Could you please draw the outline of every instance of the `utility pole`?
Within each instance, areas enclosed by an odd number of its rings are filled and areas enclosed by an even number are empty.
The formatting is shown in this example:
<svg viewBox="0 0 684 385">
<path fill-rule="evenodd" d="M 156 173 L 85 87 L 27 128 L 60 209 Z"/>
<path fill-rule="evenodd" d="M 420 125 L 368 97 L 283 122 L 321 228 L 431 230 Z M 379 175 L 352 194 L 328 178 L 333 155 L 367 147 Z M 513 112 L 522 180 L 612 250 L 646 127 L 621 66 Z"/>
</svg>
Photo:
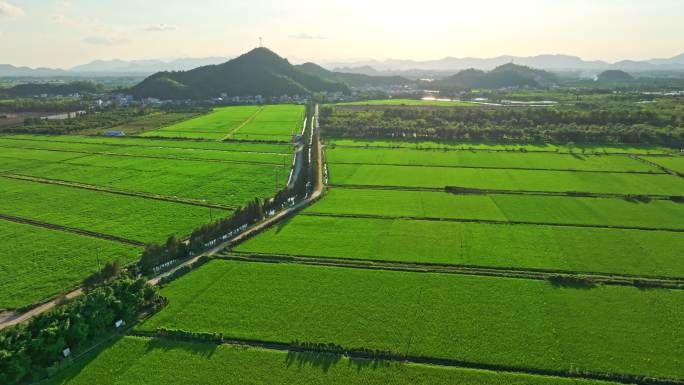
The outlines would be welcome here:
<svg viewBox="0 0 684 385">
<path fill-rule="evenodd" d="M 275 192 L 279 191 L 278 190 L 278 167 L 275 167 L 274 169 L 275 173 L 275 177 L 274 182 Z"/>
<path fill-rule="evenodd" d="M 99 246 L 97 249 L 97 251 L 96 258 L 98 267 L 98 271 L 101 271 L 100 258 L 100 252 L 101 250 Z"/>
</svg>

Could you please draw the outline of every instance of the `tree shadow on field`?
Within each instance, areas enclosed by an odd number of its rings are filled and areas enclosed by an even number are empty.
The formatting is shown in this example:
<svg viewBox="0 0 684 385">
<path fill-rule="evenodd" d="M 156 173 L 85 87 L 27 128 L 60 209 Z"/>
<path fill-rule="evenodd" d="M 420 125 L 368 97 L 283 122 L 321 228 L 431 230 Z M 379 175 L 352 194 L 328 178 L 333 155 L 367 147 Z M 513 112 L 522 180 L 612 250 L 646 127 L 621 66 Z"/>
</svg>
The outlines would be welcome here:
<svg viewBox="0 0 684 385">
<path fill-rule="evenodd" d="M 211 358 L 217 349 L 218 345 L 210 343 L 196 342 L 190 342 L 178 340 L 172 340 L 151 338 L 147 343 L 145 347 L 146 353 L 156 350 L 160 350 L 165 353 L 174 350 L 179 350 L 203 357 L 204 358 Z"/>
<path fill-rule="evenodd" d="M 294 217 L 294 215 L 292 216 L 290 216 L 276 225 L 276 229 L 275 233 L 278 234 L 291 222 Z"/>
<path fill-rule="evenodd" d="M 570 152 L 570 155 L 574 157 L 575 159 L 582 160 L 586 160 L 586 157 L 584 155 L 580 155 L 580 154 L 574 152 Z"/>
<path fill-rule="evenodd" d="M 555 288 L 568 288 L 585 290 L 589 290 L 598 287 L 598 283 L 591 278 L 586 276 L 556 275 L 546 277 L 546 280 Z"/>
<path fill-rule="evenodd" d="M 324 373 L 327 373 L 329 369 L 339 363 L 343 357 L 341 354 L 329 353 L 307 352 L 293 351 L 289 350 L 287 354 L 286 359 L 286 364 L 288 368 L 295 364 L 299 369 L 305 366 L 309 366 L 321 369 Z"/>
<path fill-rule="evenodd" d="M 358 372 L 367 369 L 374 370 L 392 365 L 392 363 L 388 361 L 380 359 L 360 358 L 345 358 L 344 354 L 335 353 L 294 351 L 290 350 L 286 357 L 286 364 L 288 368 L 294 365 L 300 368 L 308 366 L 321 369 L 326 374 L 332 367 L 337 365 L 342 361 L 346 361 L 347 365 L 355 367 Z"/>
</svg>

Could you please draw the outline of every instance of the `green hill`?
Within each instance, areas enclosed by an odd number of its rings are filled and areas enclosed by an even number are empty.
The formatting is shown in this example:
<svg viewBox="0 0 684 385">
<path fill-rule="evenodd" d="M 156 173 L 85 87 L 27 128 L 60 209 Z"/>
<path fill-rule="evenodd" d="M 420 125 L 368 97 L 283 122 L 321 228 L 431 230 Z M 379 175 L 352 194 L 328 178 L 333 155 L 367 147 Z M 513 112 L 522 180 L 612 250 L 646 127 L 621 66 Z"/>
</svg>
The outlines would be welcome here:
<svg viewBox="0 0 684 385">
<path fill-rule="evenodd" d="M 131 89 L 131 93 L 137 97 L 154 97 L 162 99 L 207 99 L 225 94 L 229 96 L 260 95 L 267 97 L 285 95 L 306 94 L 325 91 L 332 92 L 340 91 L 345 92 L 350 91 L 346 85 L 323 79 L 321 77 L 302 72 L 283 58 L 265 48 L 257 48 L 245 54 L 224 64 L 204 66 L 189 71 L 173 72 L 159 72 L 149 77 Z"/>
<path fill-rule="evenodd" d="M 412 83 L 410 80 L 400 76 L 372 76 L 361 74 L 337 72 L 330 71 L 314 63 L 310 62 L 295 66 L 299 70 L 310 75 L 317 76 L 323 79 L 334 82 L 343 83 L 347 86 L 357 88 L 367 86 L 382 86 L 405 85 Z"/>
<path fill-rule="evenodd" d="M 44 94 L 51 95 L 68 95 L 78 93 L 96 93 L 103 92 L 104 88 L 102 85 L 87 81 L 80 81 L 64 84 L 36 83 L 21 84 L 8 89 L 0 90 L 0 94 L 6 95 L 10 97 L 31 97 Z"/>
<path fill-rule="evenodd" d="M 602 82 L 626 82 L 634 80 L 633 76 L 626 72 L 619 70 L 607 70 L 598 75 L 597 81 Z"/>
<path fill-rule="evenodd" d="M 463 70 L 456 74 L 436 82 L 436 86 L 441 89 L 468 88 L 484 88 L 493 89 L 513 87 L 543 87 L 555 83 L 559 80 L 556 75 L 546 71 L 510 63 L 498 67 L 489 72 L 473 69 Z"/>
</svg>

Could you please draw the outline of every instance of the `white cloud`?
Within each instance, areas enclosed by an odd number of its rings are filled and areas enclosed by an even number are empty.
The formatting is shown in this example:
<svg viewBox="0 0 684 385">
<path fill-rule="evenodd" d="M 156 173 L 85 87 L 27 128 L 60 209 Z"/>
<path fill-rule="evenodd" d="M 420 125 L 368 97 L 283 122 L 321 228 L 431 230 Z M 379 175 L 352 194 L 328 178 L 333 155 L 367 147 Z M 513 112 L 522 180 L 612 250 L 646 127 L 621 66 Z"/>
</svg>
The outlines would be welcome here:
<svg viewBox="0 0 684 385">
<path fill-rule="evenodd" d="M 23 9 L 11 4 L 4 1 L 0 1 L 0 16 L 17 17 L 23 16 L 25 14 L 24 13 Z"/>
<path fill-rule="evenodd" d="M 112 46 L 121 45 L 129 43 L 129 41 L 125 39 L 116 38 L 105 36 L 90 36 L 83 39 L 82 42 L 93 45 Z"/>
<path fill-rule="evenodd" d="M 177 30 L 177 27 L 173 25 L 161 24 L 156 24 L 158 25 L 153 25 L 145 27 L 144 30 L 150 32 L 158 32 L 173 31 Z"/>
<path fill-rule="evenodd" d="M 313 35 L 306 33 L 302 33 L 304 32 L 294 35 L 290 35 L 290 38 L 304 40 L 323 40 L 327 39 L 327 38 L 320 35 Z"/>
</svg>

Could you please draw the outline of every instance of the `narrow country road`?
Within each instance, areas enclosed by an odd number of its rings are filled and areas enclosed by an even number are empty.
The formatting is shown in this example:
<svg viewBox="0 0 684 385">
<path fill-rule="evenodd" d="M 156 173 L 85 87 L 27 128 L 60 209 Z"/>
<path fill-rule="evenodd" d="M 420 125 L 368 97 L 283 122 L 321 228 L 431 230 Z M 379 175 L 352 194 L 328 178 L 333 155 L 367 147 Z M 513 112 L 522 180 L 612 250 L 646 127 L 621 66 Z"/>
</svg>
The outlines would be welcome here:
<svg viewBox="0 0 684 385">
<path fill-rule="evenodd" d="M 194 263 L 203 256 L 211 256 L 216 254 L 232 244 L 238 243 L 267 228 L 310 204 L 321 196 L 324 187 L 323 180 L 322 145 L 316 135 L 317 139 L 314 144 L 319 161 L 317 173 L 318 173 L 317 182 L 311 195 L 298 203 L 251 227 L 230 240 L 220 244 L 215 247 L 184 262 L 173 269 L 149 280 L 148 283 L 152 285 L 157 285 L 163 277 L 168 276 L 183 267 Z M 23 313 L 12 312 L 12 311 L 0 313 L 0 330 L 28 320 L 33 317 L 49 310 L 57 306 L 61 299 L 61 297 L 40 305 Z M 315 105 L 314 119 L 312 119 L 312 132 L 318 132 L 319 128 L 318 121 L 318 105 Z M 83 291 L 80 287 L 65 294 L 66 299 L 71 299 L 81 295 Z"/>
</svg>

